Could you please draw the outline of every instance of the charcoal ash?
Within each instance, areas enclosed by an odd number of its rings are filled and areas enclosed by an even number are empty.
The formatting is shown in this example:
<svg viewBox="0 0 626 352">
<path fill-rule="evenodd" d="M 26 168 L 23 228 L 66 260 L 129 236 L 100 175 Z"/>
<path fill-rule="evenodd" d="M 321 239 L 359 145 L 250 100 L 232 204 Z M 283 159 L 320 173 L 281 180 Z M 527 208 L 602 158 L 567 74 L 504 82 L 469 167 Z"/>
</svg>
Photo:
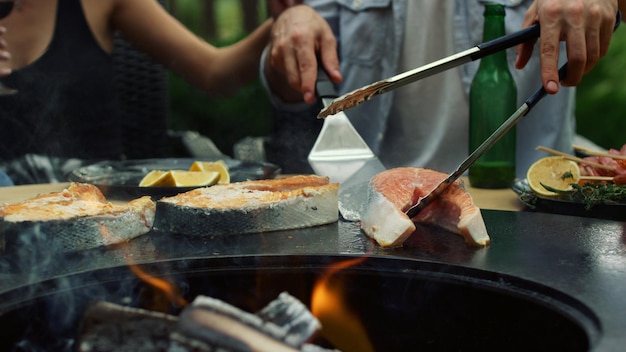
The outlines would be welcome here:
<svg viewBox="0 0 626 352">
<path fill-rule="evenodd" d="M 139 308 L 130 307 L 104 301 L 99 301 L 90 306 L 86 312 L 82 322 L 77 343 L 77 351 L 138 351 L 172 351 L 169 336 L 175 330 L 178 319 L 172 315 Z"/>
<path fill-rule="evenodd" d="M 93 304 L 86 312 L 82 322 L 77 343 L 77 350 L 82 352 L 127 351 L 158 351 L 177 352 L 187 351 L 228 352 L 269 351 L 274 352 L 287 351 L 321 352 L 335 351 L 310 343 L 322 326 L 303 303 L 284 292 L 257 313 L 250 313 L 217 299 L 205 296 L 198 296 L 189 306 L 185 307 L 179 316 L 120 305 L 102 301 Z"/>
</svg>

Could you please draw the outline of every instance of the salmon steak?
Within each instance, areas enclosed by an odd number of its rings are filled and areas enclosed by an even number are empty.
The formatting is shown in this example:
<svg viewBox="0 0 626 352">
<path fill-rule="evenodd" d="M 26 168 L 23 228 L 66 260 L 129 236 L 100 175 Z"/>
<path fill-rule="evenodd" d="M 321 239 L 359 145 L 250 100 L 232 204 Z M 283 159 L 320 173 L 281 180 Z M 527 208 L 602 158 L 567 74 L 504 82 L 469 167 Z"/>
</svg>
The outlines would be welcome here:
<svg viewBox="0 0 626 352">
<path fill-rule="evenodd" d="M 62 252 L 69 252 L 122 243 L 149 232 L 154 220 L 156 205 L 147 195 L 124 204 L 111 204 L 96 186 L 90 184 L 72 183 L 62 191 L 45 194 L 17 203 L 0 206 L 0 249 L 4 249 L 7 243 L 20 243 L 28 245 L 37 241 Z"/>
<path fill-rule="evenodd" d="M 461 182 L 457 181 L 450 185 L 442 194 L 411 220 L 405 213 L 409 208 L 416 204 L 449 175 L 440 172 L 422 168 L 395 168 L 381 172 L 372 178 L 368 187 L 368 203 L 361 219 L 361 229 L 382 247 L 397 247 L 402 245 L 416 229 L 415 223 L 437 226 L 453 233 L 463 236 L 468 245 L 484 246 L 488 245 L 490 240 L 480 209 L 475 205 L 471 196 L 464 188 Z"/>
<path fill-rule="evenodd" d="M 339 184 L 329 182 L 329 178 L 313 175 L 300 175 L 278 179 L 249 181 L 221 184 L 196 189 L 170 197 L 166 197 L 157 201 L 155 229 L 174 233 L 199 236 L 252 233 L 301 228 L 332 223 L 338 221 L 338 192 Z"/>
</svg>

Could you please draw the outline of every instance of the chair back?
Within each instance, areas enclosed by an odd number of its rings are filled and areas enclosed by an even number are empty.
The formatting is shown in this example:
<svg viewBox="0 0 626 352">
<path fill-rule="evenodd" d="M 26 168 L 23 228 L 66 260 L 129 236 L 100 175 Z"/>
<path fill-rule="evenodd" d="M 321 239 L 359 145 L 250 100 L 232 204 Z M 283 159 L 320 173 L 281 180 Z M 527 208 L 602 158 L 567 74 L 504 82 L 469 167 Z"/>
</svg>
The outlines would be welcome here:
<svg viewBox="0 0 626 352">
<path fill-rule="evenodd" d="M 167 156 L 170 151 L 168 139 L 169 92 L 167 70 L 162 66 L 143 53 L 134 48 L 121 34 L 117 33 L 114 39 L 114 49 L 112 55 L 115 74 L 115 81 L 120 106 L 122 127 L 124 132 L 123 140 L 125 156 L 130 159 L 160 157 Z M 163 4 L 162 0 L 158 1 Z"/>
</svg>

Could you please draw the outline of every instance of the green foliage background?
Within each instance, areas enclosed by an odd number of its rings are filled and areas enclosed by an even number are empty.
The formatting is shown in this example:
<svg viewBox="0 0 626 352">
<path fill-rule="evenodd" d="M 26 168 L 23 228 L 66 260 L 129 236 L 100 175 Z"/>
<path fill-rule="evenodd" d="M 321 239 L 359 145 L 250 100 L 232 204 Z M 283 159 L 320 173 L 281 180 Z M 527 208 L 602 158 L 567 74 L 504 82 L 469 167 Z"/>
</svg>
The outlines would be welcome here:
<svg viewBox="0 0 626 352">
<path fill-rule="evenodd" d="M 177 130 L 194 130 L 210 137 L 223 152 L 231 155 L 233 143 L 246 136 L 260 136 L 267 135 L 271 128 L 271 118 L 269 101 L 259 82 L 253 83 L 231 98 L 211 98 L 175 76 L 171 76 L 171 128 Z M 626 143 L 626 68 L 626 24 L 623 23 L 613 37 L 609 52 L 583 80 L 577 91 L 577 104 L 576 108 L 578 133 L 605 148 L 619 148 Z M 216 46 L 223 46 L 238 40 L 246 35 L 243 25 L 241 3 L 247 1 L 259 1 L 259 22 L 266 18 L 265 0 L 213 0 L 217 33 L 214 38 L 204 38 Z M 201 6 L 206 4 L 207 0 L 175 0 L 175 16 L 196 33 L 202 37 L 203 26 L 208 20 L 203 17 Z"/>
<path fill-rule="evenodd" d="M 613 36 L 608 54 L 600 60 L 594 69 L 583 78 L 583 82 L 578 86 L 576 112 L 578 133 L 588 138 L 602 147 L 620 149 L 626 142 L 626 23 L 622 23 Z"/>
<path fill-rule="evenodd" d="M 259 81 L 253 83 L 242 90 L 232 97 L 226 98 L 214 98 L 197 89 L 175 75 L 170 75 L 170 127 L 175 130 L 188 130 L 197 131 L 213 140 L 217 147 L 225 154 L 232 155 L 232 147 L 235 142 L 246 136 L 260 136 L 267 135 L 271 128 L 271 117 L 269 100 Z M 201 10 L 201 5 L 205 5 L 206 0 L 175 0 L 175 6 L 174 15 L 195 33 L 216 46 L 224 46 L 237 41 L 246 35 L 243 24 L 243 16 L 240 2 L 259 1 L 259 22 L 267 18 L 265 0 L 217 0 L 213 1 L 215 8 L 216 33 L 214 37 L 206 37 L 204 29 L 205 19 Z"/>
</svg>

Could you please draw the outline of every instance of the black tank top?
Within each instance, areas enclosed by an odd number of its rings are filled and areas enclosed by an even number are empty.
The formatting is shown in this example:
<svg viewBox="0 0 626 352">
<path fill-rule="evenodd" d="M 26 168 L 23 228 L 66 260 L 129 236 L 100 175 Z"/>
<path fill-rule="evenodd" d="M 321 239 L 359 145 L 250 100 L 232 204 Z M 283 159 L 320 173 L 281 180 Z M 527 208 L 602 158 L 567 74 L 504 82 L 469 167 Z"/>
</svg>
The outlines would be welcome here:
<svg viewBox="0 0 626 352">
<path fill-rule="evenodd" d="M 30 153 L 59 157 L 71 157 L 85 159 L 116 159 L 122 156 L 122 137 L 118 107 L 114 86 L 111 56 L 101 49 L 88 26 L 80 0 L 59 0 L 54 33 L 50 44 L 45 53 L 33 63 L 15 72 L 1 80 L 7 85 L 19 89 L 18 93 L 11 96 L 0 96 L 0 159 L 5 161 Z"/>
</svg>

